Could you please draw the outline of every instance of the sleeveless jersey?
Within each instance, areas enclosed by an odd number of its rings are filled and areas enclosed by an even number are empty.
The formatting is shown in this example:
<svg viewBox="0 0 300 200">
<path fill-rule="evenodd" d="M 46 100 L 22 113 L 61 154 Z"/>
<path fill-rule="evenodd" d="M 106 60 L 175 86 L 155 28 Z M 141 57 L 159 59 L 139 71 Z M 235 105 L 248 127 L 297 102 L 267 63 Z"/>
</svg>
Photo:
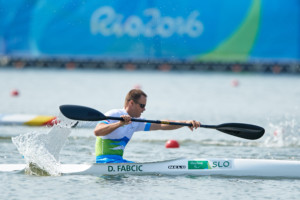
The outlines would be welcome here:
<svg viewBox="0 0 300 200">
<path fill-rule="evenodd" d="M 132 122 L 132 123 L 118 128 L 112 132 L 107 135 L 103 136 L 97 136 L 95 147 L 95 152 L 96 156 L 111 155 L 123 156 L 124 150 L 127 144 L 131 138 L 134 132 L 141 131 L 149 131 L 150 129 L 151 124 L 149 123 L 137 122 Z M 122 115 L 128 115 L 128 114 L 125 109 L 113 109 L 104 114 L 107 116 L 119 117 Z M 103 123 L 108 124 L 117 122 L 117 120 L 103 120 L 105 121 L 101 121 L 98 123 Z"/>
</svg>

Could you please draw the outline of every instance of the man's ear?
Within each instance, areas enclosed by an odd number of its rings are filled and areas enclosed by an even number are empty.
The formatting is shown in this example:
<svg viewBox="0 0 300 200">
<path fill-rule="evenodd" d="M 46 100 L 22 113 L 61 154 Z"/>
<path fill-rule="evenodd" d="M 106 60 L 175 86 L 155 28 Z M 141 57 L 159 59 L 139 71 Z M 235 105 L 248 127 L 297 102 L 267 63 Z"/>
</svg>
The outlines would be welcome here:
<svg viewBox="0 0 300 200">
<path fill-rule="evenodd" d="M 133 105 L 134 101 L 132 100 L 131 99 L 128 103 L 129 105 Z"/>
</svg>

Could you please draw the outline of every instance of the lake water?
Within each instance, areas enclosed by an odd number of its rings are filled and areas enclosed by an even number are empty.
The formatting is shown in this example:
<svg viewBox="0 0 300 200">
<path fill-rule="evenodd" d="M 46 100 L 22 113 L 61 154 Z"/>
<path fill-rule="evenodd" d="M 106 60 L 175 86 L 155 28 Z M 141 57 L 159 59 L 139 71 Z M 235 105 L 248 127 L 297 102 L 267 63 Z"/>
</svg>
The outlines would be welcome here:
<svg viewBox="0 0 300 200">
<path fill-rule="evenodd" d="M 77 104 L 91 107 L 103 112 L 123 106 L 125 96 L 129 90 L 135 87 L 141 87 L 148 95 L 148 102 L 143 117 L 155 120 L 167 119 L 182 120 L 197 119 L 203 124 L 215 125 L 230 122 L 237 122 L 255 124 L 264 127 L 266 131 L 265 135 L 258 140 L 252 141 L 238 138 L 213 130 L 201 128 L 193 132 L 186 128 L 170 131 L 141 132 L 135 134 L 126 149 L 124 158 L 135 161 L 154 161 L 184 157 L 192 159 L 202 157 L 279 159 L 288 160 L 300 160 L 300 112 L 299 108 L 300 96 L 300 77 L 288 75 L 252 74 L 229 74 L 194 72 L 120 71 L 62 70 L 0 69 L 0 114 L 18 114 L 59 115 L 59 106 L 63 104 Z M 161 176 L 135 176 L 131 175 L 104 177 L 86 176 L 36 176 L 19 173 L 0 173 L 1 182 L 0 191 L 1 199 L 160 199 L 207 199 L 298 199 L 300 194 L 300 179 L 279 179 L 221 177 Z M 73 129 L 61 151 L 59 157 L 61 163 L 94 163 L 94 145 L 95 141 L 92 124 L 90 128 L 77 128 Z M 24 159 L 12 142 L 11 138 L 19 135 L 45 133 L 49 131 L 50 127 L 0 126 L 0 163 L 25 163 Z M 165 142 L 170 139 L 176 139 L 180 144 L 180 149 L 165 149 Z M 13 97 L 9 94 L 16 88 L 21 94 L 17 97 Z"/>
</svg>

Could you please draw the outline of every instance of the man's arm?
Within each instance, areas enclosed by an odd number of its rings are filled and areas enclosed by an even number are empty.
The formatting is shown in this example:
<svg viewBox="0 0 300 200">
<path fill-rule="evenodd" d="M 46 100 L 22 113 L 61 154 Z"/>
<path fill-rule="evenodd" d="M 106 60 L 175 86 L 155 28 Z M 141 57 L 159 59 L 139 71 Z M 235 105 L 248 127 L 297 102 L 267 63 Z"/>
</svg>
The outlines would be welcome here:
<svg viewBox="0 0 300 200">
<path fill-rule="evenodd" d="M 151 124 L 150 131 L 155 130 L 173 130 L 178 129 L 184 126 L 177 125 L 161 124 Z M 189 128 L 193 131 L 194 127 L 196 129 L 201 126 L 201 123 L 197 121 L 193 120 L 189 121 L 175 121 L 165 120 L 161 120 L 164 121 L 174 122 L 185 123 L 190 123 L 194 126 L 189 126 Z"/>
<path fill-rule="evenodd" d="M 124 125 L 130 124 L 131 122 L 131 117 L 126 115 L 122 115 L 121 117 L 125 120 L 123 121 L 119 121 L 115 123 L 108 124 L 102 123 L 97 124 L 97 125 L 94 130 L 94 135 L 97 136 L 104 136 L 112 132 L 118 128 Z"/>
</svg>

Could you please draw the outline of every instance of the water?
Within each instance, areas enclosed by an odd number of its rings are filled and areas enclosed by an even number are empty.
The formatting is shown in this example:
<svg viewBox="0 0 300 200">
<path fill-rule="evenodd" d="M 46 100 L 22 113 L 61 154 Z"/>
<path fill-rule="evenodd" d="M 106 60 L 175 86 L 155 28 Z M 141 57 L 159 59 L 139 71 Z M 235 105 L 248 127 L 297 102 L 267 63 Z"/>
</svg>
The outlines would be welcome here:
<svg viewBox="0 0 300 200">
<path fill-rule="evenodd" d="M 56 176 L 60 175 L 59 166 L 59 156 L 61 151 L 71 132 L 71 128 L 76 122 L 72 123 L 72 120 L 68 120 L 64 121 L 62 117 L 59 115 L 57 120 L 61 122 L 53 126 L 49 131 L 45 133 L 41 132 L 30 132 L 13 137 L 12 141 L 17 148 L 20 154 L 23 155 L 27 165 L 31 165 L 30 169 L 34 168 L 31 166 L 34 165 L 37 169 L 41 169 L 47 174 L 52 176 Z M 35 174 L 39 175 L 39 171 L 29 170 L 31 171 L 25 170 L 29 174 Z"/>
<path fill-rule="evenodd" d="M 58 106 L 64 104 L 75 104 L 89 106 L 104 112 L 110 109 L 122 107 L 126 93 L 132 88 L 139 86 L 149 95 L 146 110 L 143 116 L 148 119 L 176 119 L 181 120 L 196 119 L 205 124 L 217 124 L 229 122 L 238 122 L 254 124 L 264 127 L 266 132 L 262 139 L 253 141 L 237 138 L 214 130 L 200 129 L 193 132 L 186 128 L 172 131 L 161 131 L 136 133 L 133 138 L 127 146 L 124 158 L 135 161 L 152 161 L 169 159 L 181 157 L 194 158 L 200 157 L 245 158 L 300 160 L 300 127 L 299 122 L 300 78 L 296 76 L 279 76 L 259 74 L 226 74 L 179 72 L 166 73 L 146 71 L 142 72 L 110 71 L 52 70 L 8 70 L 0 69 L 0 113 L 5 114 L 13 113 L 55 115 L 59 114 Z M 1 199 L 92 199 L 111 198 L 134 199 L 177 199 L 181 198 L 200 199 L 208 198 L 220 199 L 298 199 L 300 179 L 279 179 L 219 177 L 165 176 L 134 176 L 130 175 L 120 176 L 36 176 L 19 173 L 0 173 L 1 180 L 0 195 Z M 92 132 L 92 128 L 77 128 L 72 130 L 65 144 L 61 149 L 58 157 L 60 163 L 89 163 L 94 162 L 94 148 L 95 138 Z M 49 133 L 50 127 L 0 126 L 0 163 L 25 163 L 25 160 L 12 142 L 11 138 L 20 135 Z M 180 149 L 166 149 L 163 144 L 170 139 L 175 139 L 179 141 Z M 10 92 L 14 89 L 19 89 L 20 97 L 11 97 Z M 232 86 L 234 81 L 240 82 L 237 87 Z"/>
</svg>

